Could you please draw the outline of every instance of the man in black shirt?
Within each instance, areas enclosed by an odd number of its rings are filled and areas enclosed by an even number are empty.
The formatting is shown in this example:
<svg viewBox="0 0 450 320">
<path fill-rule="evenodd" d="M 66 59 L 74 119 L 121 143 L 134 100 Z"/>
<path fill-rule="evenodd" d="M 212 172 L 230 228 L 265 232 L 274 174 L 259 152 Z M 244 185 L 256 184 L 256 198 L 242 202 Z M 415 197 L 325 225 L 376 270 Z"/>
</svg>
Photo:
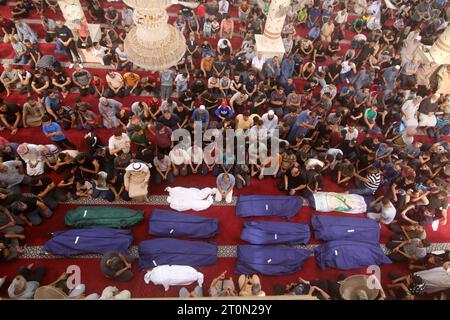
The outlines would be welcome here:
<svg viewBox="0 0 450 320">
<path fill-rule="evenodd" d="M 0 163 L 13 160 L 20 160 L 20 159 L 17 153 L 17 149 L 19 145 L 18 143 L 17 143 L 12 142 L 4 144 L 0 144 Z"/>
<path fill-rule="evenodd" d="M 167 110 L 168 111 L 163 112 L 163 114 L 158 117 L 158 122 L 160 122 L 164 124 L 166 126 L 174 130 L 178 129 L 178 125 L 180 122 L 180 118 L 175 114 L 171 114 L 173 113 Z"/>
<path fill-rule="evenodd" d="M 76 175 L 77 177 L 81 177 L 87 180 L 92 179 L 100 170 L 100 166 L 98 161 L 93 158 L 91 154 L 85 153 L 81 153 L 77 155 L 76 160 L 75 162 L 77 167 L 77 171 Z"/>
<path fill-rule="evenodd" d="M 301 190 L 305 188 L 307 184 L 307 182 L 305 178 L 297 167 L 293 167 L 290 171 L 289 169 L 284 176 L 284 180 L 280 183 L 279 188 L 282 191 L 288 191 L 290 195 L 295 195 L 296 192 Z"/>
<path fill-rule="evenodd" d="M 20 107 L 16 104 L 8 104 L 1 99 L 0 100 L 0 119 L 1 121 L 0 126 L 0 131 L 6 128 L 11 130 L 11 134 L 14 135 L 17 133 L 19 128 L 21 124 L 21 112 Z"/>
<path fill-rule="evenodd" d="M 363 46 L 360 52 L 355 59 L 355 63 L 359 69 L 359 67 L 360 67 L 366 62 L 370 55 L 374 54 L 375 50 L 374 48 L 375 44 L 374 42 L 369 42 Z"/>
<path fill-rule="evenodd" d="M 47 176 L 40 176 L 42 177 L 32 179 L 31 184 L 30 191 L 37 197 L 42 199 L 47 206 L 52 210 L 56 209 L 59 203 L 59 202 L 63 202 L 67 200 L 66 194 L 61 190 L 57 187 L 53 180 Z"/>
<path fill-rule="evenodd" d="M 72 68 L 74 64 L 74 56 L 76 60 L 81 66 L 81 59 L 78 53 L 72 31 L 68 27 L 64 25 L 63 21 L 57 19 L 56 24 L 56 40 L 61 42 L 65 51 L 69 58 L 72 63 L 68 68 Z"/>
<path fill-rule="evenodd" d="M 329 64 L 326 70 L 326 74 L 325 79 L 327 83 L 328 84 L 332 84 L 338 82 L 338 79 L 340 75 L 342 59 L 340 58 L 339 58 L 333 63 Z"/>
<path fill-rule="evenodd" d="M 52 80 L 52 83 L 54 87 L 60 91 L 64 98 L 68 95 L 71 85 L 71 80 L 69 76 L 62 68 L 58 66 L 54 70 L 54 76 Z"/>
<path fill-rule="evenodd" d="M 37 63 L 42 56 L 42 54 L 38 45 L 37 44 L 33 44 L 30 40 L 26 39 L 24 42 L 26 49 L 26 54 L 29 59 L 29 63 L 28 63 L 33 70 L 35 68 Z"/>
<path fill-rule="evenodd" d="M 101 171 L 104 171 L 108 173 L 108 174 L 113 172 L 114 166 L 114 162 L 115 156 L 110 154 L 108 147 L 103 147 L 96 150 L 94 155 L 94 159 L 99 163 L 99 167 Z"/>
<path fill-rule="evenodd" d="M 181 94 L 178 99 L 179 104 L 177 105 L 182 105 L 188 109 L 188 110 L 192 110 L 194 107 L 195 100 L 194 95 L 189 87 L 188 89 Z"/>
<path fill-rule="evenodd" d="M 174 115 L 178 116 L 179 120 L 178 122 L 178 126 L 181 128 L 184 128 L 188 122 L 189 120 L 190 114 L 189 110 L 186 109 L 182 103 L 178 104 L 177 105 L 174 111 L 173 110 Z"/>
<path fill-rule="evenodd" d="M 199 44 L 197 40 L 195 40 L 195 35 L 194 33 L 190 33 L 189 40 L 186 41 L 187 51 L 187 55 L 192 56 L 195 58 L 198 58 L 199 56 Z"/>
<path fill-rule="evenodd" d="M 23 196 L 21 199 L 11 204 L 11 208 L 13 213 L 20 219 L 29 226 L 34 225 L 39 225 L 42 221 L 42 217 L 49 218 L 53 215 L 52 211 L 46 206 L 44 202 L 35 197 Z"/>
</svg>

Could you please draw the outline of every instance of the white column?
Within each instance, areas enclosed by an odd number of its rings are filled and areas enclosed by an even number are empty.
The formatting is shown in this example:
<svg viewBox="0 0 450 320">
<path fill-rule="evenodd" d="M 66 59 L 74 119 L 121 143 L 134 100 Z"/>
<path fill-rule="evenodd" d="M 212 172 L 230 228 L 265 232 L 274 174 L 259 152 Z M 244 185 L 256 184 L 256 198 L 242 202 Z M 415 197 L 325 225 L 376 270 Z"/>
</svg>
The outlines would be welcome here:
<svg viewBox="0 0 450 320">
<path fill-rule="evenodd" d="M 450 27 L 449 25 L 446 29 L 439 37 L 435 42 L 428 52 L 428 55 L 432 60 L 433 61 L 438 64 L 450 64 Z"/>
<path fill-rule="evenodd" d="M 281 34 L 284 24 L 286 16 L 290 6 L 291 0 L 272 0 L 269 9 L 267 17 L 263 35 L 255 35 L 256 45 L 256 51 L 261 53 L 267 58 L 275 56 L 282 58 L 285 51 L 283 43 L 281 38 Z"/>
</svg>

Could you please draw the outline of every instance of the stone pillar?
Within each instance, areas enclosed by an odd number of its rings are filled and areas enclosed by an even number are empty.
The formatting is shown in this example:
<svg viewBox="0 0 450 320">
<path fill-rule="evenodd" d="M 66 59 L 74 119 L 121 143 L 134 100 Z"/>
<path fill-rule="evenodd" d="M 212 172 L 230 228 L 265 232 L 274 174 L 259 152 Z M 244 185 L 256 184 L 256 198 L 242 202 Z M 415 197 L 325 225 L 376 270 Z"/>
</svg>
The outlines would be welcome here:
<svg viewBox="0 0 450 320">
<path fill-rule="evenodd" d="M 446 29 L 439 37 L 431 47 L 427 51 L 426 49 L 419 53 L 419 55 L 424 61 L 429 62 L 433 62 L 439 65 L 443 65 L 450 64 L 450 25 Z"/>
<path fill-rule="evenodd" d="M 76 39 L 76 34 L 75 30 L 77 25 L 84 24 L 88 25 L 90 35 L 93 42 L 99 41 L 101 37 L 101 28 L 99 24 L 88 24 L 83 10 L 79 0 L 58 0 L 58 4 L 63 15 L 65 20 L 65 24 L 71 29 Z M 88 50 L 79 49 L 79 51 L 84 58 L 83 61 L 88 62 L 99 62 L 95 56 L 91 55 Z"/>
<path fill-rule="evenodd" d="M 285 52 L 284 46 L 281 38 L 281 34 L 284 24 L 287 13 L 289 11 L 291 0 L 272 0 L 271 4 L 270 4 L 263 35 L 255 35 L 256 45 L 256 51 L 262 53 L 264 57 L 269 58 L 274 56 L 278 56 L 282 58 Z"/>
</svg>

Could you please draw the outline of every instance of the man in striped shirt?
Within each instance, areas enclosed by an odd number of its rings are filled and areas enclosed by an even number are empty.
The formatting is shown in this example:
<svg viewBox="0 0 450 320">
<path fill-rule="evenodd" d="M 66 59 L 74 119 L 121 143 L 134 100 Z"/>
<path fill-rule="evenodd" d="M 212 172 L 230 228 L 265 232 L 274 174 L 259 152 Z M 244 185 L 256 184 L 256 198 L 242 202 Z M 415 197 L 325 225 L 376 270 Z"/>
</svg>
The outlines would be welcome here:
<svg viewBox="0 0 450 320">
<path fill-rule="evenodd" d="M 382 178 L 381 173 L 377 168 L 372 166 L 372 167 L 367 168 L 367 175 L 364 177 L 356 173 L 354 174 L 355 178 L 355 183 L 358 188 L 349 190 L 349 193 L 353 194 L 366 195 L 373 195 L 378 189 L 382 182 Z"/>
</svg>

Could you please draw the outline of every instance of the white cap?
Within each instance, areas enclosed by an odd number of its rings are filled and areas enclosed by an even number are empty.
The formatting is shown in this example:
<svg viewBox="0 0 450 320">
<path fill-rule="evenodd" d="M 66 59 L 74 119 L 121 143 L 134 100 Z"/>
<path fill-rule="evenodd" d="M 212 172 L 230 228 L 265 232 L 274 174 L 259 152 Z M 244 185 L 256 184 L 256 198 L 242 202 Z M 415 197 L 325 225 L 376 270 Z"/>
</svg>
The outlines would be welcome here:
<svg viewBox="0 0 450 320">
<path fill-rule="evenodd" d="M 400 68 L 400 65 L 396 65 L 395 68 L 395 69 L 400 70 L 401 66 Z"/>
<path fill-rule="evenodd" d="M 202 110 L 206 110 L 206 109 L 205 105 L 200 105 L 199 109 Z"/>
<path fill-rule="evenodd" d="M 268 113 L 269 116 L 273 116 L 274 115 L 274 111 L 273 110 L 269 110 Z"/>
</svg>

